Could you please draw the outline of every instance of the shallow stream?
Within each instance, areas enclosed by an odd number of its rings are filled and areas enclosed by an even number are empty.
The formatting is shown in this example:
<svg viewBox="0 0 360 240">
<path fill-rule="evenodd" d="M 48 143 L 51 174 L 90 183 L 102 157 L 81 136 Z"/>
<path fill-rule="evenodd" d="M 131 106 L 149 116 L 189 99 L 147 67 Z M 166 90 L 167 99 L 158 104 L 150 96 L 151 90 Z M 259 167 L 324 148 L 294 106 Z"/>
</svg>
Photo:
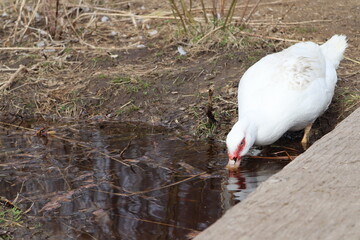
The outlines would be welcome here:
<svg viewBox="0 0 360 240">
<path fill-rule="evenodd" d="M 224 168 L 227 162 L 225 144 L 219 141 L 195 141 L 192 137 L 179 134 L 162 127 L 145 126 L 139 123 L 122 124 L 111 122 L 104 122 L 93 124 L 75 124 L 55 125 L 37 134 L 33 131 L 0 126 L 0 195 L 12 201 L 16 198 L 23 209 L 30 209 L 29 213 L 35 220 L 40 222 L 39 229 L 46 230 L 48 239 L 190 239 L 220 218 L 231 206 L 244 199 L 262 182 L 283 168 L 289 161 L 273 159 L 245 159 L 237 172 L 230 172 Z M 283 150 L 283 147 L 272 147 L 263 151 L 272 153 Z M 45 124 L 27 124 L 32 129 L 39 128 Z"/>
</svg>

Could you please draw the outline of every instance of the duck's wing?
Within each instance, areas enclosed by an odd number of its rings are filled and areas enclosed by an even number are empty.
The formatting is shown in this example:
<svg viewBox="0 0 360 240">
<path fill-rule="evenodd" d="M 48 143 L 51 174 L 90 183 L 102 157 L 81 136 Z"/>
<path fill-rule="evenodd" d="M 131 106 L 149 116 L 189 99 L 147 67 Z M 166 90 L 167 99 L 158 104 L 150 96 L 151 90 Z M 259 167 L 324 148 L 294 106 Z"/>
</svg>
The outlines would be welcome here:
<svg viewBox="0 0 360 240">
<path fill-rule="evenodd" d="M 318 45 L 314 43 L 307 42 L 296 44 L 281 52 L 266 56 L 254 65 L 245 73 L 240 82 L 238 91 L 239 115 L 254 112 L 259 120 L 267 119 L 269 123 L 281 120 L 286 121 L 295 121 L 299 120 L 299 116 L 304 116 L 304 120 L 319 116 L 318 112 L 324 111 L 328 104 L 327 88 L 325 79 L 326 75 L 326 65 L 325 60 Z"/>
<path fill-rule="evenodd" d="M 299 43 L 283 51 L 279 57 L 282 58 L 282 62 L 279 63 L 279 69 L 282 76 L 278 76 L 282 81 L 287 82 L 290 89 L 297 90 L 303 90 L 307 88 L 311 82 L 315 81 L 324 80 L 326 76 L 326 64 L 325 59 L 322 53 L 320 48 L 317 44 L 310 42 L 306 42 L 302 43 Z M 274 73 L 277 75 L 279 73 Z"/>
</svg>

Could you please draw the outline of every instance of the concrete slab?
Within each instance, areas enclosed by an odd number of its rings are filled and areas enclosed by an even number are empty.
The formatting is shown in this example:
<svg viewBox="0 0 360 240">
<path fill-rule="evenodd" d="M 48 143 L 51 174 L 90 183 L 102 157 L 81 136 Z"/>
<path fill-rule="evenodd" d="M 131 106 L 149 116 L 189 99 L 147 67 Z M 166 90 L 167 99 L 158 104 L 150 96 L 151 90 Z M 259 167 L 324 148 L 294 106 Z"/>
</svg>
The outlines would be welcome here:
<svg viewBox="0 0 360 240">
<path fill-rule="evenodd" d="M 258 240 L 265 239 L 349 239 L 360 239 L 360 109 L 357 109 L 331 132 L 323 137 L 281 171 L 270 178 L 246 199 L 232 208 L 219 220 L 194 239 L 198 240 L 254 239 Z"/>
</svg>

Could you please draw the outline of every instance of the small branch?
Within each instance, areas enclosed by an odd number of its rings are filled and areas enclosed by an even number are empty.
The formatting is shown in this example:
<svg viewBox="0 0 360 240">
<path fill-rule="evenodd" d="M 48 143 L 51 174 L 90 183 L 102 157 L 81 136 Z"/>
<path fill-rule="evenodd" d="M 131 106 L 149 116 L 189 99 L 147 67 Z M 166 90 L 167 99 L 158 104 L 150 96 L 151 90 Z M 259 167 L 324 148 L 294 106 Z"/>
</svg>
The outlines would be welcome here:
<svg viewBox="0 0 360 240">
<path fill-rule="evenodd" d="M 264 36 L 260 35 L 247 32 L 241 31 L 240 32 L 241 34 L 250 36 L 260 38 L 274 40 L 289 42 L 297 43 L 302 42 L 302 41 L 290 39 L 280 38 L 276 37 Z"/>
<path fill-rule="evenodd" d="M 58 22 L 59 10 L 59 4 L 60 0 L 56 0 L 56 6 L 55 21 L 54 38 L 58 37 L 56 36 L 57 34 L 57 26 Z"/>
<path fill-rule="evenodd" d="M 18 68 L 14 74 L 12 74 L 8 81 L 7 81 L 4 83 L 3 84 L 0 88 L 0 92 L 5 90 L 11 87 L 11 86 L 15 81 L 16 77 L 25 70 L 26 70 L 26 67 L 22 65 L 21 64 L 19 68 Z"/>
<path fill-rule="evenodd" d="M 5 69 L 0 69 L 0 72 L 13 72 L 18 70 L 19 69 L 7 68 Z"/>
<path fill-rule="evenodd" d="M 247 158 L 254 159 L 261 159 L 276 160 L 291 160 L 291 161 L 295 159 L 298 156 L 293 156 L 287 155 L 289 156 L 277 156 L 273 157 L 257 156 L 246 156 Z"/>
<path fill-rule="evenodd" d="M 250 19 L 257 8 L 261 0 L 258 0 L 258 1 L 254 7 L 253 7 L 245 21 L 244 20 L 245 24 L 250 20 Z"/>
<path fill-rule="evenodd" d="M 72 47 L 68 47 L 74 50 L 103 50 L 110 51 L 114 50 L 116 51 L 127 50 L 132 48 L 136 48 L 136 46 L 140 43 L 138 42 L 134 43 L 124 47 L 110 47 L 112 46 L 106 47 L 97 47 L 90 45 L 92 46 L 86 47 L 78 47 L 76 46 Z M 64 47 L 48 47 L 44 48 L 34 47 L 0 47 L 0 51 L 17 51 L 15 50 L 22 51 L 28 51 L 55 50 L 63 50 L 66 48 Z M 82 42 L 85 46 L 87 44 L 83 42 Z"/>
<path fill-rule="evenodd" d="M 169 0 L 172 10 L 177 14 L 180 19 L 182 25 L 185 32 L 186 34 L 187 32 L 187 28 L 184 20 L 174 0 Z"/>
<path fill-rule="evenodd" d="M 131 143 L 131 139 L 122 151 L 121 151 L 119 155 L 122 160 L 124 160 L 123 155 L 125 152 L 129 147 Z"/>
<path fill-rule="evenodd" d="M 18 26 L 21 21 L 22 14 L 24 6 L 25 6 L 26 0 L 23 0 L 21 3 L 19 11 L 19 14 L 17 19 L 15 23 L 15 25 L 12 36 L 13 40 L 13 43 L 15 43 L 16 39 L 17 32 Z"/>
<path fill-rule="evenodd" d="M 41 0 L 38 0 L 38 1 L 36 5 L 34 10 L 33 11 L 33 15 L 32 13 L 31 17 L 28 22 L 24 29 L 23 29 L 18 41 L 21 41 L 28 29 L 30 25 L 34 19 L 36 15 L 36 13 L 37 13 L 40 6 Z"/>
<path fill-rule="evenodd" d="M 208 104 L 206 114 L 208 118 L 208 121 L 211 126 L 216 125 L 217 122 L 214 116 L 213 111 L 213 90 L 210 88 L 208 92 Z"/>
<path fill-rule="evenodd" d="M 205 7 L 204 2 L 204 0 L 201 0 L 201 4 L 204 17 L 206 23 L 208 23 L 208 20 Z"/>
<path fill-rule="evenodd" d="M 355 60 L 348 57 L 344 57 L 345 59 L 355 63 L 360 64 L 360 61 Z"/>
<path fill-rule="evenodd" d="M 235 8 L 237 1 L 238 0 L 232 0 L 230 7 L 227 14 L 226 18 L 224 22 L 223 28 L 225 29 L 226 26 L 228 22 L 231 22 L 231 18 L 232 19 Z"/>
<path fill-rule="evenodd" d="M 206 172 L 202 172 L 200 173 L 176 182 L 152 189 L 141 191 L 129 193 L 115 193 L 111 192 L 111 193 L 106 191 L 96 190 L 98 192 L 107 193 L 118 196 L 129 197 L 133 196 L 147 193 L 160 190 L 174 186 L 190 180 L 203 175 L 207 174 Z"/>
<path fill-rule="evenodd" d="M 240 19 L 240 26 L 242 26 L 245 16 L 249 3 L 249 0 L 247 0 L 245 6 L 244 11 L 243 9 L 242 15 Z"/>
<path fill-rule="evenodd" d="M 121 106 L 118 110 L 118 111 L 124 108 L 133 102 L 131 99 L 130 101 Z"/>
<path fill-rule="evenodd" d="M 220 26 L 212 30 L 207 33 L 201 38 L 196 42 L 199 43 L 201 42 L 210 35 L 215 32 L 224 27 L 222 26 Z"/>
</svg>

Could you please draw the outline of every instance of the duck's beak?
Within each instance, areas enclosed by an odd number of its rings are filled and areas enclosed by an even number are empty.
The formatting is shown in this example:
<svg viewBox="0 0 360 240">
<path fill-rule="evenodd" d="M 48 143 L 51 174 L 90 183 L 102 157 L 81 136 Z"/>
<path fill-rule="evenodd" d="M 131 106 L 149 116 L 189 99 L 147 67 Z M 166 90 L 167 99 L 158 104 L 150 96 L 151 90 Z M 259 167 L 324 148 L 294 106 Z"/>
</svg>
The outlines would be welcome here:
<svg viewBox="0 0 360 240">
<path fill-rule="evenodd" d="M 234 168 L 238 168 L 240 166 L 241 158 L 236 158 L 232 159 L 229 159 L 228 163 L 226 167 L 227 168 L 231 169 Z"/>
</svg>

